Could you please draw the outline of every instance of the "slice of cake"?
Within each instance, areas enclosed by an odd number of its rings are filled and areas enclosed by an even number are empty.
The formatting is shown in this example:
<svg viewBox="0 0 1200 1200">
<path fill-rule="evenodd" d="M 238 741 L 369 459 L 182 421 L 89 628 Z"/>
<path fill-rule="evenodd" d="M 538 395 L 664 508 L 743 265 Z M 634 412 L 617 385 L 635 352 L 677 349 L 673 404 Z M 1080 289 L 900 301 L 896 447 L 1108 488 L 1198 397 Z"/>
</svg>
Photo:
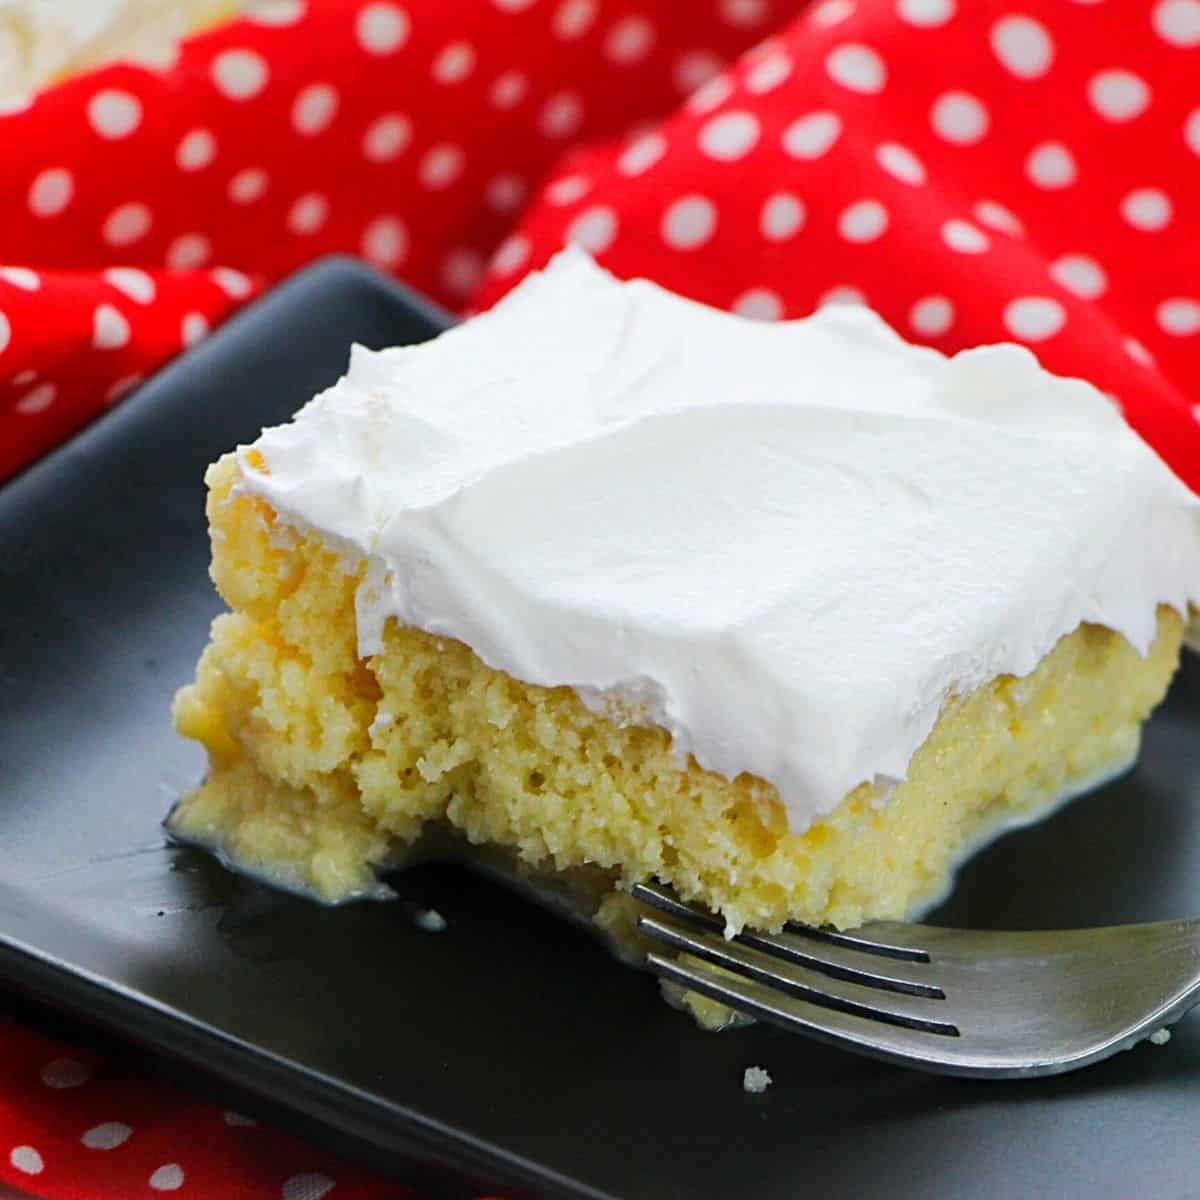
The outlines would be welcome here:
<svg viewBox="0 0 1200 1200">
<path fill-rule="evenodd" d="M 620 283 L 571 251 L 487 313 L 421 347 L 353 352 L 348 375 L 294 418 L 213 465 L 208 475 L 214 580 L 233 611 L 217 619 L 195 683 L 178 694 L 177 724 L 210 753 L 208 779 L 174 809 L 170 828 L 273 880 L 336 900 L 374 890 L 376 872 L 438 830 L 556 877 L 587 879 L 602 923 L 620 924 L 622 889 L 653 876 L 723 915 L 731 929 L 902 917 L 943 890 L 954 862 L 1001 824 L 1027 819 L 1134 762 L 1141 723 L 1163 696 L 1177 662 L 1185 616 L 1200 597 L 1200 504 L 1089 384 L 1048 375 L 1025 349 L 997 345 L 949 357 L 907 344 L 864 308 L 832 307 L 800 322 L 763 325 L 688 302 L 644 281 Z"/>
</svg>

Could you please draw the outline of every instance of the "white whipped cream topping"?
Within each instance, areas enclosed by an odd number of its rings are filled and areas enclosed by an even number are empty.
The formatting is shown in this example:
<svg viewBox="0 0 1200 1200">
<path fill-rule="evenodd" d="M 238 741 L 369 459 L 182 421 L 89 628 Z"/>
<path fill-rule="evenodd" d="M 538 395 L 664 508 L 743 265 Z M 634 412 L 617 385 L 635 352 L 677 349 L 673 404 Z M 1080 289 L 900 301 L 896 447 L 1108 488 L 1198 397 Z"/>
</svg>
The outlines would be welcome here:
<svg viewBox="0 0 1200 1200">
<path fill-rule="evenodd" d="M 355 346 L 348 375 L 254 445 L 270 468 L 263 474 L 241 457 L 245 492 L 263 497 L 284 519 L 370 561 L 356 610 L 361 654 L 376 653 L 388 618 L 466 642 L 487 664 L 533 684 L 573 686 L 585 700 L 667 728 L 678 750 L 729 779 L 747 771 L 776 785 L 795 832 L 829 812 L 862 781 L 900 781 L 947 700 L 1005 673 L 1022 676 L 1083 620 L 1115 628 L 1144 654 L 1155 634 L 1156 604 L 1200 602 L 1200 503 L 1124 423 L 1108 400 L 1087 383 L 1050 376 L 1024 348 L 994 345 L 950 357 L 907 344 L 866 308 L 837 306 L 795 323 L 760 324 L 682 299 L 644 280 L 621 283 L 570 250 L 493 309 L 424 345 L 373 352 Z"/>
</svg>

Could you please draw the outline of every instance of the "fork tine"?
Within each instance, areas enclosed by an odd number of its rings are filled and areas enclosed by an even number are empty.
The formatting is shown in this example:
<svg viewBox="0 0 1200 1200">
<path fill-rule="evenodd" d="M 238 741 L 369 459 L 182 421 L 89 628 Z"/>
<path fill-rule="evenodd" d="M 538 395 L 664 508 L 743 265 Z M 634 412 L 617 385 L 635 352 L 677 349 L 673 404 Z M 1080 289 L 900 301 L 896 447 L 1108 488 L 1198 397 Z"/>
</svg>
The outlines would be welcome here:
<svg viewBox="0 0 1200 1200">
<path fill-rule="evenodd" d="M 733 976 L 704 963 L 686 963 L 651 952 L 647 963 L 656 975 L 683 988 L 701 994 L 751 1016 L 838 1047 L 852 1050 L 878 1059 L 917 1068 L 955 1074 L 975 1074 L 972 1070 L 959 1068 L 955 1062 L 960 1039 L 954 1034 L 945 1035 L 907 1027 L 888 1025 L 834 1009 L 826 1009 L 783 994 L 774 989 L 742 976 Z"/>
<path fill-rule="evenodd" d="M 871 941 L 853 936 L 789 925 L 781 934 L 765 935 L 743 930 L 731 940 L 766 954 L 837 979 L 912 995 L 938 997 L 945 996 L 940 988 L 920 980 L 888 974 L 880 970 L 880 958 L 922 966 L 930 963 L 929 953 L 915 948 Z M 725 928 L 718 917 L 681 902 L 667 889 L 640 884 L 631 889 L 634 897 L 689 924 L 720 933 Z M 891 926 L 881 926 L 890 935 Z"/>
<path fill-rule="evenodd" d="M 837 1010 L 872 1020 L 940 1034 L 957 1035 L 957 1028 L 944 1019 L 943 997 L 899 993 L 862 983 L 827 978 L 804 967 L 781 961 L 710 932 L 693 932 L 650 916 L 641 916 L 638 925 L 644 932 L 680 951 L 819 1007 Z"/>
</svg>

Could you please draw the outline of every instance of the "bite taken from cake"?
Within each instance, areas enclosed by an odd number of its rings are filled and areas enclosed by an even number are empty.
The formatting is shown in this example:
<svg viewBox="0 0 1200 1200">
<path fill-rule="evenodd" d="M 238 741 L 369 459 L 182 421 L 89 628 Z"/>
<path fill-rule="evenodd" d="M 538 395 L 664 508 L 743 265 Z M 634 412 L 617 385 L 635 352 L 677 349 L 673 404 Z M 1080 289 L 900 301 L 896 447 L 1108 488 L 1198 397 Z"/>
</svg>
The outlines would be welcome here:
<svg viewBox="0 0 1200 1200">
<path fill-rule="evenodd" d="M 259 875 L 332 901 L 378 891 L 377 873 L 431 839 L 505 855 L 542 876 L 587 879 L 595 921 L 619 933 L 629 885 L 653 877 L 723 916 L 729 930 L 796 922 L 842 926 L 909 915 L 942 891 L 961 856 L 1002 825 L 1031 818 L 1135 761 L 1141 726 L 1170 683 L 1190 607 L 1200 602 L 1200 504 L 1090 384 L 1047 374 L 1028 351 L 1006 344 L 946 355 L 907 344 L 866 308 L 835 306 L 804 320 L 768 325 L 712 310 L 642 281 L 620 282 L 570 250 L 488 312 L 419 347 L 353 351 L 348 374 L 283 425 L 221 459 L 208 472 L 213 577 L 229 607 L 175 709 L 178 728 L 208 749 L 208 778 L 173 809 L 169 828 Z"/>
</svg>

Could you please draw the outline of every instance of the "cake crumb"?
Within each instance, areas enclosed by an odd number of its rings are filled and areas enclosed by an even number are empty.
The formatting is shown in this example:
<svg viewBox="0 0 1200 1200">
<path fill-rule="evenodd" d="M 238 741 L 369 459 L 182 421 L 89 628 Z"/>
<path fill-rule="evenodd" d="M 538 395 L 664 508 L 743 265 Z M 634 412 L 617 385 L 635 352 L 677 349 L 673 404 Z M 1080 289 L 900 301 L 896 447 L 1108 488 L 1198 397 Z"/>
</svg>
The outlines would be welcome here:
<svg viewBox="0 0 1200 1200">
<path fill-rule="evenodd" d="M 427 932 L 438 933 L 445 931 L 447 927 L 447 923 L 444 917 L 434 909 L 418 911 L 413 918 L 419 928 Z"/>
<path fill-rule="evenodd" d="M 1166 1044 L 1171 1039 L 1171 1033 L 1168 1028 L 1163 1027 L 1150 1034 L 1148 1040 L 1156 1046 L 1161 1046 Z"/>
<path fill-rule="evenodd" d="M 747 1093 L 758 1094 L 765 1092 L 772 1082 L 772 1077 L 765 1069 L 755 1066 L 746 1068 L 743 1078 L 743 1088 Z"/>
</svg>

